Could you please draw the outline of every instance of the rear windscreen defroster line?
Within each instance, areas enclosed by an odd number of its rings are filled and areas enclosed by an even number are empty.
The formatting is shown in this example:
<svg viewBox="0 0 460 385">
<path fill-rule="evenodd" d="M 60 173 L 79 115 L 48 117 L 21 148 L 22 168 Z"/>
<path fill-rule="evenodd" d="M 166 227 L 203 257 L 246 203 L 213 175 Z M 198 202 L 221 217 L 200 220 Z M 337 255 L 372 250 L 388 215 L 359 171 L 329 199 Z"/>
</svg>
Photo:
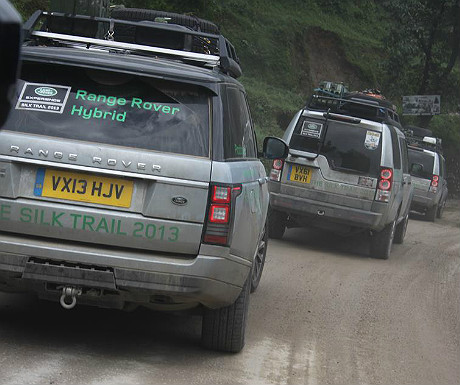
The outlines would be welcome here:
<svg viewBox="0 0 460 385">
<path fill-rule="evenodd" d="M 2 129 L 61 138 L 196 156 L 209 157 L 210 97 L 206 90 L 197 86 L 152 79 L 117 73 L 57 66 L 25 64 L 17 88 L 17 101 Z"/>
</svg>

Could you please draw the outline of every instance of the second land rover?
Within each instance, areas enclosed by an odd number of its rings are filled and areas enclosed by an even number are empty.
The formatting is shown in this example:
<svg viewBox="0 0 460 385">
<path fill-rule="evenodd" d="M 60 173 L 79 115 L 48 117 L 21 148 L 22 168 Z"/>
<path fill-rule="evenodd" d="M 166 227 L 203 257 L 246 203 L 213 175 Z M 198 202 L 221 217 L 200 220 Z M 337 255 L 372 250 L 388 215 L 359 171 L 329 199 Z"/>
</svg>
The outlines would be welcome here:
<svg viewBox="0 0 460 385">
<path fill-rule="evenodd" d="M 286 227 L 305 227 L 312 226 L 345 234 L 367 231 L 371 233 L 370 256 L 385 259 L 389 257 L 393 241 L 402 244 L 407 227 L 413 190 L 409 172 L 406 139 L 401 130 L 398 116 L 388 101 L 361 94 L 349 94 L 341 98 L 314 95 L 309 103 L 295 115 L 285 132 L 283 139 L 289 144 L 289 155 L 286 160 L 278 159 L 273 161 L 269 185 L 270 192 L 269 235 L 274 238 L 281 238 Z"/>
</svg>

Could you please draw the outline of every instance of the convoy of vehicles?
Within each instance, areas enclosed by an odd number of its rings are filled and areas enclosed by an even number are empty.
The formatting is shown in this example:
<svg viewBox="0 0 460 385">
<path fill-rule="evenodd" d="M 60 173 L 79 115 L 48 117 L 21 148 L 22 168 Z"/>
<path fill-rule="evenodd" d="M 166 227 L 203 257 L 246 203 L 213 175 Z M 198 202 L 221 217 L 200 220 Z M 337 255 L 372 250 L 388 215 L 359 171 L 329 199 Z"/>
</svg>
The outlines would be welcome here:
<svg viewBox="0 0 460 385">
<path fill-rule="evenodd" d="M 393 243 L 403 243 L 411 209 L 425 211 L 430 219 L 441 215 L 447 197 L 444 158 L 435 150 L 408 146 L 395 108 L 377 92 L 350 93 L 345 85 L 324 81 L 306 106 L 295 115 L 282 138 L 266 137 L 260 154 L 243 85 L 236 80 L 242 73 L 234 48 L 213 23 L 193 17 L 148 10 L 117 9 L 109 19 L 37 11 L 24 26 L 25 36 L 16 104 L 0 132 L 0 291 L 30 291 L 47 300 L 57 301 L 68 310 L 78 303 L 111 308 L 130 309 L 139 305 L 165 311 L 202 310 L 202 342 L 205 347 L 237 353 L 244 345 L 250 293 L 256 290 L 261 279 L 269 237 L 281 238 L 287 227 L 316 227 L 343 234 L 370 233 L 372 257 L 388 259 Z M 269 178 L 266 174 L 260 156 L 274 160 Z"/>
<path fill-rule="evenodd" d="M 385 100 L 358 93 L 350 93 L 342 97 L 335 98 L 315 94 L 307 105 L 297 113 L 287 128 L 283 138 L 289 145 L 289 155 L 286 160 L 278 159 L 274 160 L 270 176 L 270 192 L 269 237 L 281 238 L 286 227 L 302 227 L 313 226 L 343 234 L 370 231 L 372 236 L 370 255 L 377 258 L 388 259 L 393 241 L 402 244 L 406 231 L 413 191 L 409 172 L 406 140 L 399 122 L 399 118 L 391 104 Z"/>
</svg>

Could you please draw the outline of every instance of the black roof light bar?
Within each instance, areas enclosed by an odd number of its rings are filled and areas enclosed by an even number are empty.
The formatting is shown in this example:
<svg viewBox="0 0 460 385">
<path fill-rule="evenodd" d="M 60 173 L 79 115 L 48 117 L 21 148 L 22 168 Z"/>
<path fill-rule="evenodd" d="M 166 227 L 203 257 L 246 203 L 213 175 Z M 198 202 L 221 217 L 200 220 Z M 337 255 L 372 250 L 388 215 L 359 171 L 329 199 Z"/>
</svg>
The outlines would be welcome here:
<svg viewBox="0 0 460 385">
<path fill-rule="evenodd" d="M 183 60 L 190 64 L 203 65 L 218 67 L 224 72 L 235 78 L 239 77 L 242 73 L 234 47 L 223 35 L 212 34 L 196 31 L 177 25 L 154 22 L 130 21 L 116 19 L 40 11 L 36 11 L 24 24 L 23 28 L 25 41 L 38 39 L 42 45 L 43 41 L 58 42 L 68 42 L 86 45 L 86 48 L 101 48 L 118 49 L 131 52 L 158 55 Z M 117 36 L 113 32 L 114 26 L 128 26 L 151 30 L 152 34 L 157 31 L 176 36 L 188 37 L 203 42 L 204 52 L 195 52 L 189 49 L 180 49 L 161 46 L 156 46 L 154 42 L 151 44 L 117 41 Z M 111 32 L 105 34 L 100 31 Z"/>
</svg>

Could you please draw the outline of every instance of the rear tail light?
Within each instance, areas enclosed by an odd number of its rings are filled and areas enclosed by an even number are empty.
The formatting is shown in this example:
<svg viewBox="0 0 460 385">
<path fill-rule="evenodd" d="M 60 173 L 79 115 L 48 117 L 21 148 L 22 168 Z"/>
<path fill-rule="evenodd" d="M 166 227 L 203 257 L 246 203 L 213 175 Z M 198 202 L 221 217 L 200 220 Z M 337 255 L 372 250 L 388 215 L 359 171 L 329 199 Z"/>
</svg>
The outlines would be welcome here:
<svg viewBox="0 0 460 385">
<path fill-rule="evenodd" d="M 383 202 L 388 202 L 390 197 L 391 193 L 393 178 L 393 170 L 390 168 L 381 168 L 380 176 L 379 177 L 378 188 L 376 192 L 375 200 Z"/>
<path fill-rule="evenodd" d="M 437 175 L 433 175 L 432 178 L 430 186 L 430 191 L 434 193 L 438 192 L 437 191 L 438 186 L 439 182 L 439 176 Z"/>
<path fill-rule="evenodd" d="M 229 232 L 232 219 L 232 211 L 235 198 L 241 193 L 242 189 L 241 185 L 230 186 L 216 185 L 211 185 L 211 191 L 209 200 L 203 240 L 204 243 L 223 245 L 229 245 Z"/>
<path fill-rule="evenodd" d="M 229 223 L 229 208 L 227 205 L 223 205 L 211 204 L 210 208 L 210 212 L 208 220 L 213 223 Z"/>
<path fill-rule="evenodd" d="M 223 186 L 218 186 L 214 185 L 213 187 L 212 185 L 212 202 L 217 203 L 229 203 L 231 200 L 231 187 Z"/>
<path fill-rule="evenodd" d="M 275 159 L 273 162 L 272 168 L 269 177 L 269 179 L 273 181 L 280 181 L 281 179 L 281 175 L 284 163 L 285 162 L 281 159 Z"/>
</svg>

